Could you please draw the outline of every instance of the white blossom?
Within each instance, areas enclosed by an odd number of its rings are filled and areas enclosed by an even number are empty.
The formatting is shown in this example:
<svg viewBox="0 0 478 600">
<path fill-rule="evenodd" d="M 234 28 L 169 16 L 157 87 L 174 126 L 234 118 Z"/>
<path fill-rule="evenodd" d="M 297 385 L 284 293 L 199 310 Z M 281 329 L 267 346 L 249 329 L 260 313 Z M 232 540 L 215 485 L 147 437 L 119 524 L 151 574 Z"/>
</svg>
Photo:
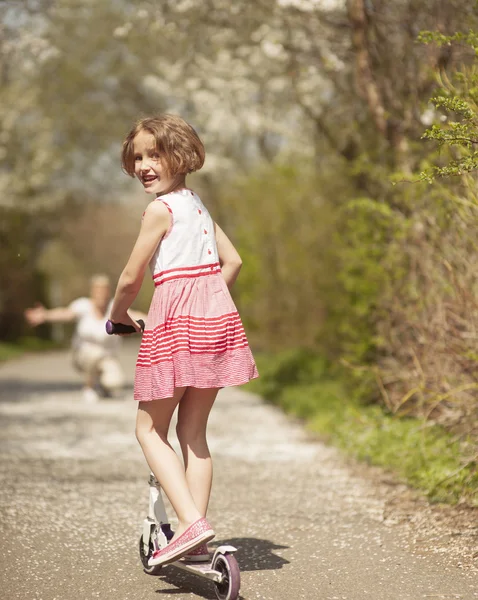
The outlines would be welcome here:
<svg viewBox="0 0 478 600">
<path fill-rule="evenodd" d="M 131 22 L 127 22 L 121 26 L 117 27 L 113 32 L 113 37 L 117 39 L 125 39 L 133 28 L 133 24 Z"/>
<path fill-rule="evenodd" d="M 269 40 L 263 40 L 261 43 L 261 48 L 265 55 L 269 58 L 287 58 L 283 47 L 280 43 L 275 43 Z"/>
</svg>

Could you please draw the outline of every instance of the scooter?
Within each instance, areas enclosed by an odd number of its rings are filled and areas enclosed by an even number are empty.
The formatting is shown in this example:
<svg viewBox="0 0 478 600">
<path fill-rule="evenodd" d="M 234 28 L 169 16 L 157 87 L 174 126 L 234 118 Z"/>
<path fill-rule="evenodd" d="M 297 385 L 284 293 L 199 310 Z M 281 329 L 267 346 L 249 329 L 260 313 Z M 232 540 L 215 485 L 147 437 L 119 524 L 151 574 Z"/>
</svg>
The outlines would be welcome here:
<svg viewBox="0 0 478 600">
<path fill-rule="evenodd" d="M 234 554 L 238 549 L 230 545 L 221 545 L 215 549 L 211 559 L 206 562 L 195 562 L 184 557 L 170 564 L 191 573 L 210 580 L 214 583 L 216 596 L 220 600 L 237 600 L 239 596 L 240 584 L 240 570 Z M 150 575 L 158 575 L 165 566 L 161 565 L 150 566 L 148 562 L 153 553 L 167 546 L 174 534 L 168 519 L 163 500 L 159 483 L 151 472 L 149 480 L 149 508 L 147 518 L 143 521 L 142 534 L 139 541 L 139 550 L 140 558 L 144 571 Z M 129 334 L 137 331 L 131 326 L 107 321 L 106 330 L 108 334 Z M 144 331 L 144 324 L 143 320 L 137 320 L 140 327 Z"/>
<path fill-rule="evenodd" d="M 201 563 L 189 561 L 184 557 L 170 564 L 181 569 L 210 580 L 214 583 L 217 600 L 235 600 L 239 597 L 240 581 L 240 570 L 234 554 L 238 549 L 229 545 L 221 545 L 215 549 L 210 561 Z M 159 484 L 152 473 L 149 480 L 149 505 L 148 516 L 143 522 L 142 534 L 139 541 L 139 552 L 144 571 L 150 575 L 158 575 L 165 566 L 161 565 L 149 566 L 148 561 L 154 552 L 165 547 L 173 536 L 173 532 L 167 516 Z"/>
</svg>

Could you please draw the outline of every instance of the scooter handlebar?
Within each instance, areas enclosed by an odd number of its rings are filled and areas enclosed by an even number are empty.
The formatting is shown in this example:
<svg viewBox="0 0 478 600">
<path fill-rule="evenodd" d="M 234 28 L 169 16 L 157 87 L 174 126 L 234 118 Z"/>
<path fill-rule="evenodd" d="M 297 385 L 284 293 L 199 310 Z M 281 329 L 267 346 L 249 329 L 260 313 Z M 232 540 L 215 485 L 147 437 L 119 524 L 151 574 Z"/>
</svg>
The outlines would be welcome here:
<svg viewBox="0 0 478 600">
<path fill-rule="evenodd" d="M 108 335 L 136 333 L 136 329 L 133 326 L 120 323 L 114 323 L 110 320 L 108 320 L 105 325 L 106 331 Z M 140 327 L 142 331 L 144 331 L 145 325 L 144 321 L 140 318 L 137 322 Z"/>
</svg>

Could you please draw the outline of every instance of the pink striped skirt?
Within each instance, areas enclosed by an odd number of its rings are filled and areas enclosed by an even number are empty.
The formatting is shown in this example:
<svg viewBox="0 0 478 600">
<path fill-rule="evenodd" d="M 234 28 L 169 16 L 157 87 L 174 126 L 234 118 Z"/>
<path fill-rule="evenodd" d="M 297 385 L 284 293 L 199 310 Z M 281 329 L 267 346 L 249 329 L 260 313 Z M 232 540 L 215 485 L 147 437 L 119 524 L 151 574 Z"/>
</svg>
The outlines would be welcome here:
<svg viewBox="0 0 478 600">
<path fill-rule="evenodd" d="M 218 272 L 195 278 L 179 278 L 163 283 L 155 289 L 137 360 L 134 388 L 134 398 L 140 402 L 172 397 L 176 387 L 219 388 L 243 384 L 258 376 L 257 370 L 244 330 L 241 320 L 222 275 Z"/>
</svg>

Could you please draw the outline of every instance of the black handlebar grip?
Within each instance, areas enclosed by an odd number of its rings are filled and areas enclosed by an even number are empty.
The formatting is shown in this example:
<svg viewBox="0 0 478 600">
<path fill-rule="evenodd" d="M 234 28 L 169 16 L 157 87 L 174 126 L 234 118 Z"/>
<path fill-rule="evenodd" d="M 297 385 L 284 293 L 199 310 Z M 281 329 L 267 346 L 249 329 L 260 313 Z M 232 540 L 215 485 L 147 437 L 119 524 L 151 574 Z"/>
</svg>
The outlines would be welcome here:
<svg viewBox="0 0 478 600">
<path fill-rule="evenodd" d="M 121 334 L 125 334 L 136 333 L 136 329 L 133 326 L 120 323 L 113 323 L 110 319 L 106 323 L 106 331 L 108 335 Z M 144 321 L 140 318 L 137 322 L 140 326 L 142 331 L 144 331 L 145 325 Z"/>
</svg>

